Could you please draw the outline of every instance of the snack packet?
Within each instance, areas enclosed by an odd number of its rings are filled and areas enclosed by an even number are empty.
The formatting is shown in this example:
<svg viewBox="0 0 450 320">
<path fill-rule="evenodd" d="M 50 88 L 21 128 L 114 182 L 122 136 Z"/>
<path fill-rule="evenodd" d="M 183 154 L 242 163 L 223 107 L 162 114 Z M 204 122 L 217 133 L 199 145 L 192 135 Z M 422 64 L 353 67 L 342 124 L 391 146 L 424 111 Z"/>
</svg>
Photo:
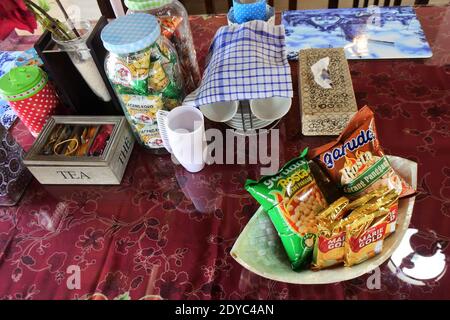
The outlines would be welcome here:
<svg viewBox="0 0 450 320">
<path fill-rule="evenodd" d="M 148 95 L 148 79 L 150 67 L 151 51 L 149 50 L 145 50 L 123 57 L 119 57 L 114 61 L 108 61 L 109 65 L 107 67 L 112 83 L 116 86 L 118 94 L 141 95 Z"/>
<path fill-rule="evenodd" d="M 398 203 L 399 197 L 394 190 L 392 190 L 384 195 L 384 196 L 377 200 L 377 204 L 379 205 L 382 212 L 385 211 L 387 215 L 386 218 L 387 225 L 386 226 L 385 238 L 394 232 L 395 233 L 398 214 Z"/>
<path fill-rule="evenodd" d="M 162 16 L 160 17 L 159 17 L 161 29 L 161 33 L 167 38 L 171 40 L 173 36 L 182 22 L 183 21 L 183 17 L 179 16 Z"/>
<path fill-rule="evenodd" d="M 383 186 L 350 202 L 346 197 L 342 197 L 336 201 L 318 215 L 319 221 L 318 232 L 313 255 L 312 270 L 318 270 L 336 265 L 344 261 L 345 252 L 344 245 L 346 237 L 347 226 L 352 225 L 354 230 L 356 224 L 369 215 L 373 213 L 373 219 L 383 218 L 386 223 L 386 229 L 384 238 L 395 230 L 395 226 L 398 206 L 398 196 L 395 190 L 390 190 L 385 186 Z"/>
<path fill-rule="evenodd" d="M 323 225 L 319 224 L 317 237 L 314 248 L 313 254 L 313 258 L 311 268 L 313 270 L 318 270 L 334 266 L 343 262 L 344 258 L 344 254 L 345 230 L 343 230 L 336 224 Z"/>
<path fill-rule="evenodd" d="M 317 214 L 323 210 L 327 205 L 326 201 L 322 193 L 318 187 L 309 167 L 308 162 L 306 159 L 307 149 L 305 149 L 301 155 L 285 164 L 283 168 L 275 175 L 262 177 L 259 181 L 247 180 L 245 187 L 248 192 L 260 203 L 268 214 L 280 237 L 289 259 L 294 270 L 298 270 L 307 266 L 310 262 L 317 230 Z"/>
<path fill-rule="evenodd" d="M 355 209 L 352 213 L 354 216 L 359 214 L 362 215 L 372 213 L 378 210 L 378 215 L 384 215 L 387 223 L 386 230 L 386 236 L 387 236 L 395 231 L 396 224 L 398 211 L 398 196 L 395 190 L 391 190 L 387 193 L 381 194 L 382 189 L 378 189 L 371 193 L 372 196 L 377 194 L 374 198 L 365 204 Z"/>
<path fill-rule="evenodd" d="M 368 214 L 360 213 L 352 213 L 352 215 L 356 214 L 357 217 L 349 224 L 346 225 L 346 229 L 344 249 L 345 253 L 344 258 L 344 266 L 350 266 L 361 263 L 373 257 L 381 252 L 383 247 L 383 241 L 385 237 L 386 227 L 387 226 L 386 211 L 376 211 Z"/>
<path fill-rule="evenodd" d="M 311 153 L 311 157 L 317 157 L 320 163 L 329 173 L 335 183 L 341 185 L 343 194 L 353 199 L 377 189 L 381 186 L 385 186 L 390 190 L 395 190 L 402 197 L 410 195 L 414 193 L 414 189 L 405 182 L 393 169 L 383 151 L 380 145 L 375 125 L 374 115 L 372 111 L 369 107 L 365 106 L 351 119 L 348 125 L 338 138 L 337 140 L 315 149 Z"/>
<path fill-rule="evenodd" d="M 176 100 L 179 104 L 183 99 L 185 94 L 177 72 L 177 57 L 175 53 L 171 51 L 166 43 L 154 43 L 151 47 L 125 56 L 118 56 L 114 59 L 108 60 L 107 71 L 110 78 L 119 95 L 140 96 L 160 96 L 167 99 Z"/>
<path fill-rule="evenodd" d="M 323 221 L 336 222 L 342 219 L 347 211 L 348 206 L 350 202 L 348 198 L 344 197 L 341 197 L 333 203 L 326 209 L 319 213 L 318 217 L 320 221 Z"/>
<path fill-rule="evenodd" d="M 319 222 L 318 231 L 313 253 L 312 268 L 314 270 L 318 270 L 336 265 L 340 263 L 344 260 L 344 253 L 345 229 L 340 226 L 339 223 L 344 215 L 346 214 L 349 201 L 346 197 L 341 197 L 318 215 Z"/>
<path fill-rule="evenodd" d="M 381 197 L 384 194 L 390 190 L 387 186 L 381 186 L 381 187 L 370 192 L 358 198 L 353 201 L 347 206 L 347 210 L 351 211 L 365 205 L 366 204 L 373 199 Z"/>
</svg>

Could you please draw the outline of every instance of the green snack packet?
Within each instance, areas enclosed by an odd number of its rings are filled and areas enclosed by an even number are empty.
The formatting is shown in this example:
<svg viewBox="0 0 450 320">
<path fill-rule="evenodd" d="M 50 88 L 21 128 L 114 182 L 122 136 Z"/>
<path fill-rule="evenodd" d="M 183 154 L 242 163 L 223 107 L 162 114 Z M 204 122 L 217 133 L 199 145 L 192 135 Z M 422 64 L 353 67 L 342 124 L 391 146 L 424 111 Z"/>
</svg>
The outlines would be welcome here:
<svg viewBox="0 0 450 320">
<path fill-rule="evenodd" d="M 169 99 L 183 100 L 182 99 L 182 94 L 181 90 L 175 83 L 171 81 L 168 85 L 162 92 L 163 96 Z"/>
<path fill-rule="evenodd" d="M 107 68 L 108 77 L 110 78 L 116 89 L 119 94 L 127 94 L 140 95 L 144 96 L 149 94 L 148 86 L 148 82 L 150 66 L 150 54 L 151 48 L 148 48 L 139 52 L 125 56 L 117 57 L 114 61 L 110 62 Z"/>
<path fill-rule="evenodd" d="M 318 187 L 309 167 L 306 157 L 308 149 L 305 149 L 300 156 L 289 161 L 283 167 L 277 174 L 263 177 L 258 181 L 251 180 L 247 180 L 245 186 L 246 190 L 261 204 L 269 216 L 280 237 L 289 259 L 293 270 L 298 270 L 303 269 L 308 266 L 311 261 L 317 229 L 317 216 L 327 205 L 325 198 Z"/>
</svg>

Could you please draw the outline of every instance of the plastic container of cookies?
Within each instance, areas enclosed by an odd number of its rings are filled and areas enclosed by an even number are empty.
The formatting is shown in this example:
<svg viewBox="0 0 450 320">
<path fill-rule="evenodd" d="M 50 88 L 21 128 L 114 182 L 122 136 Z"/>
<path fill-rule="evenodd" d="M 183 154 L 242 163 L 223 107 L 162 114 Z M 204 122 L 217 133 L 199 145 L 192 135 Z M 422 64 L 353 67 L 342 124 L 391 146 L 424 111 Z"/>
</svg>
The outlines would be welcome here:
<svg viewBox="0 0 450 320">
<path fill-rule="evenodd" d="M 104 46 L 109 52 L 105 60 L 105 69 L 108 77 L 118 97 L 125 114 L 139 144 L 154 153 L 166 153 L 159 132 L 156 117 L 156 113 L 160 110 L 170 110 L 180 105 L 185 96 L 184 84 L 177 52 L 168 39 L 161 35 L 161 29 L 158 21 L 154 16 L 143 13 L 137 13 L 132 15 L 122 16 L 108 24 L 102 31 L 101 36 Z"/>
<path fill-rule="evenodd" d="M 191 92 L 201 83 L 201 76 L 199 68 L 191 30 L 189 20 L 189 16 L 187 10 L 181 2 L 177 0 L 125 0 L 125 4 L 128 9 L 127 14 L 144 13 L 151 14 L 159 19 L 162 30 L 162 34 L 169 39 L 177 51 L 181 64 L 187 93 Z"/>
</svg>

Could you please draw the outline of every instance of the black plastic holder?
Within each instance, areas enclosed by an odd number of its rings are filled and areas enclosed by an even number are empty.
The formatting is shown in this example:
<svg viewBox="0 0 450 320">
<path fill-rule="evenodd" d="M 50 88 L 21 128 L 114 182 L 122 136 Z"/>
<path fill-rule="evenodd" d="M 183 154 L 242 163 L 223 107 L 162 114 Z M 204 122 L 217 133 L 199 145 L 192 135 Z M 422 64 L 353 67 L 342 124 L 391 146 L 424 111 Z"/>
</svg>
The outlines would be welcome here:
<svg viewBox="0 0 450 320">
<path fill-rule="evenodd" d="M 44 69 L 48 74 L 54 85 L 63 104 L 79 115 L 124 115 L 119 101 L 107 77 L 104 67 L 104 63 L 107 52 L 102 43 L 100 36 L 102 30 L 108 23 L 106 18 L 102 16 L 96 24 L 86 42 L 95 63 L 111 96 L 110 102 L 105 102 L 98 98 L 85 81 L 72 62 L 67 53 L 59 50 L 56 44 L 51 37 L 51 33 L 47 31 L 39 38 L 34 47 L 44 64 Z"/>
</svg>

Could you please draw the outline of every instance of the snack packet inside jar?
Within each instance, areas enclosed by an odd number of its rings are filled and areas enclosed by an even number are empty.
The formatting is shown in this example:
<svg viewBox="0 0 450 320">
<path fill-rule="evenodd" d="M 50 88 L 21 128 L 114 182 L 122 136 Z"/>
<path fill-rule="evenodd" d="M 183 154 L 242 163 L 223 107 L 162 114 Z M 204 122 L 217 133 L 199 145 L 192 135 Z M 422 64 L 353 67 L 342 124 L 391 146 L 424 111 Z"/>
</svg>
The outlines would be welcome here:
<svg viewBox="0 0 450 320">
<path fill-rule="evenodd" d="M 259 181 L 247 180 L 245 187 L 248 192 L 260 203 L 268 214 L 278 233 L 292 266 L 293 270 L 299 270 L 304 268 L 310 263 L 317 230 L 317 214 L 323 210 L 327 205 L 325 198 L 318 186 L 306 160 L 307 149 L 306 148 L 300 156 L 291 160 L 275 175 L 262 177 Z"/>
<path fill-rule="evenodd" d="M 328 171 L 334 182 L 340 186 L 345 196 L 354 199 L 379 188 L 385 186 L 390 190 L 395 190 L 397 194 L 401 197 L 407 196 L 412 194 L 416 191 L 404 181 L 393 169 L 384 153 L 379 141 L 375 123 L 374 114 L 370 108 L 366 106 L 358 111 L 338 138 L 334 141 L 311 151 L 311 157 L 317 157 L 321 165 Z"/>
<path fill-rule="evenodd" d="M 101 38 L 104 46 L 109 52 L 105 58 L 105 71 L 119 100 L 125 115 L 137 140 L 141 145 L 152 153 L 161 154 L 166 152 L 158 127 L 156 115 L 160 110 L 168 111 L 180 105 L 185 96 L 183 79 L 180 68 L 180 61 L 176 51 L 168 39 L 161 35 L 161 29 L 158 18 L 144 13 L 137 13 L 132 15 L 121 16 L 109 23 L 101 32 Z"/>
</svg>

